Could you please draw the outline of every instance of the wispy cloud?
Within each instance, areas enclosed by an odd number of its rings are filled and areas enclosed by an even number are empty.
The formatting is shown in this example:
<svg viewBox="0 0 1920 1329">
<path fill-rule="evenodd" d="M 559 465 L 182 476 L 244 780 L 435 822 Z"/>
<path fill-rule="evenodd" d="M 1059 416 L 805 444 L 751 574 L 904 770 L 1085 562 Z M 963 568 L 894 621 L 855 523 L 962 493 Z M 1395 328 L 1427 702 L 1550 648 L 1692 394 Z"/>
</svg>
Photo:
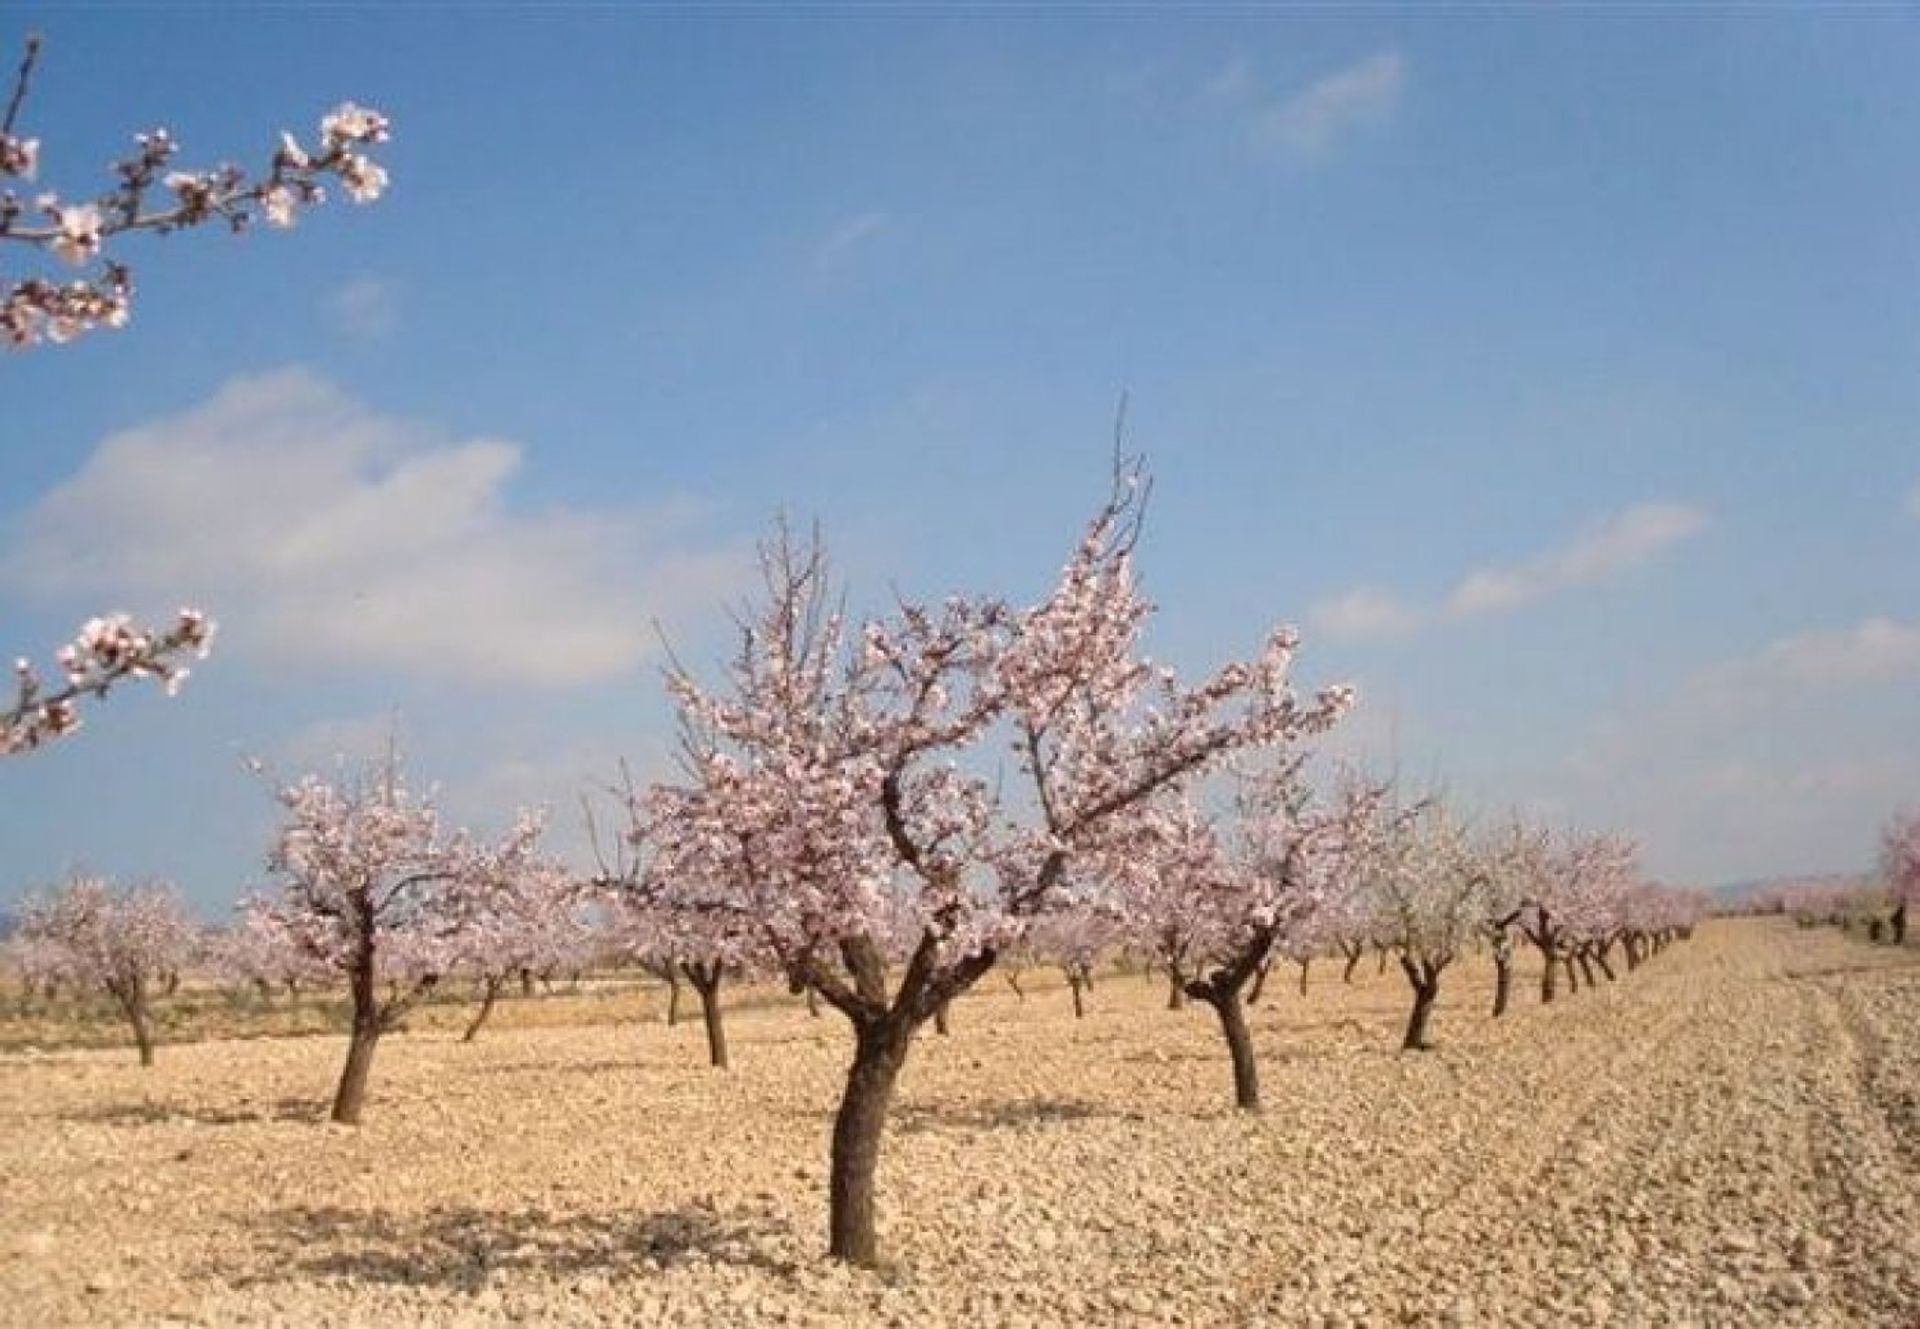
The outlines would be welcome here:
<svg viewBox="0 0 1920 1329">
<path fill-rule="evenodd" d="M 1920 679 L 1920 623 L 1905 623 L 1877 615 L 1845 628 L 1816 630 L 1779 639 L 1766 646 L 1756 657 L 1739 665 L 1736 672 L 1749 683 L 1839 685 L 1882 683 L 1910 677 Z"/>
<path fill-rule="evenodd" d="M 450 443 L 429 427 L 374 411 L 308 371 L 294 369 L 231 382 L 199 407 L 108 437 L 74 476 L 46 495 L 17 523 L 0 564 L 0 581 L 26 592 L 153 608 L 175 598 L 206 603 L 223 622 L 233 651 L 279 668 L 392 669 L 434 679 L 555 687 L 605 680 L 634 669 L 654 648 L 653 620 L 729 598 L 745 585 L 753 562 L 746 547 L 689 548 L 690 505 L 668 504 L 645 510 L 558 508 L 523 514 L 508 506 L 508 486 L 523 461 L 519 445 L 490 437 Z"/>
<path fill-rule="evenodd" d="M 1710 522 L 1705 511 L 1687 504 L 1658 502 L 1635 505 L 1596 524 L 1557 548 L 1518 564 L 1479 569 L 1465 577 L 1448 596 L 1448 610 L 1458 616 L 1510 610 L 1568 589 L 1603 581 L 1643 566 L 1667 550 L 1702 532 Z"/>
<path fill-rule="evenodd" d="M 1340 596 L 1316 603 L 1310 610 L 1310 621 L 1323 633 L 1334 640 L 1353 641 L 1395 639 L 1410 634 L 1421 625 L 1423 614 L 1390 591 L 1374 587 L 1360 587 Z"/>
<path fill-rule="evenodd" d="M 1402 638 L 1436 620 L 1465 618 L 1515 610 L 1538 601 L 1625 575 L 1705 530 L 1712 520 L 1704 510 L 1679 502 L 1649 502 L 1630 507 L 1591 525 L 1552 549 L 1514 564 L 1482 567 L 1461 578 L 1438 606 L 1416 604 L 1387 589 L 1366 585 L 1314 605 L 1312 622 L 1331 639 L 1352 641 Z"/>
<path fill-rule="evenodd" d="M 1338 140 L 1352 131 L 1388 121 L 1397 109 L 1406 79 L 1406 63 L 1400 52 L 1391 50 L 1377 53 L 1321 77 L 1259 113 L 1254 128 L 1256 141 L 1300 159 L 1314 159 L 1326 153 Z"/>
<path fill-rule="evenodd" d="M 397 291 L 391 282 L 376 276 L 362 274 L 326 296 L 324 304 L 326 313 L 335 330 L 343 335 L 360 340 L 379 340 L 391 335 L 399 324 L 399 305 Z"/>
<path fill-rule="evenodd" d="M 813 262 L 816 270 L 825 271 L 834 266 L 854 250 L 889 228 L 892 220 L 885 211 L 868 211 L 847 218 L 834 227 L 815 249 Z"/>
</svg>

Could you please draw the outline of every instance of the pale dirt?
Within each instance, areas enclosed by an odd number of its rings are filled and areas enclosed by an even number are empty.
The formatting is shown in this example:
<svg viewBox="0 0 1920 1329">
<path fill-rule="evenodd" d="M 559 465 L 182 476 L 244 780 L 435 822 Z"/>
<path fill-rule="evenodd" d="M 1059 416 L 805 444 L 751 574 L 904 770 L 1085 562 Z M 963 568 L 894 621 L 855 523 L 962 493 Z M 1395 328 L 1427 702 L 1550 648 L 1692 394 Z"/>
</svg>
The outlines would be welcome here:
<svg viewBox="0 0 1920 1329">
<path fill-rule="evenodd" d="M 952 1038 L 922 1037 L 909 1063 L 881 1168 L 884 1274 L 854 1272 L 824 1263 L 825 1145 L 849 1044 L 843 1022 L 785 1004 L 741 1012 L 730 1024 L 736 1070 L 708 1070 L 698 1020 L 667 1030 L 648 996 L 644 1023 L 515 1028 L 514 1002 L 472 1046 L 426 1028 L 383 1043 L 363 1129 L 319 1122 L 344 1046 L 335 1036 L 164 1046 L 151 1073 L 120 1051 L 0 1056 L 0 1324 L 74 1324 L 1223 1325 L 1920 1326 L 1920 957 L 1770 920 L 1711 924 L 1630 976 L 1540 1008 L 1530 985 L 1506 1021 L 1484 1018 L 1488 972 L 1449 973 L 1432 1054 L 1395 1053 L 1406 986 L 1367 959 L 1351 989 L 1323 962 L 1304 1000 L 1278 971 L 1254 1020 L 1268 1111 L 1254 1119 L 1232 1111 L 1226 1055 L 1205 1008 L 1166 1012 L 1163 988 L 1143 978 L 1103 980 L 1079 1023 L 1052 978 L 1029 974 L 1019 1003 L 995 975 L 956 1008 Z"/>
</svg>

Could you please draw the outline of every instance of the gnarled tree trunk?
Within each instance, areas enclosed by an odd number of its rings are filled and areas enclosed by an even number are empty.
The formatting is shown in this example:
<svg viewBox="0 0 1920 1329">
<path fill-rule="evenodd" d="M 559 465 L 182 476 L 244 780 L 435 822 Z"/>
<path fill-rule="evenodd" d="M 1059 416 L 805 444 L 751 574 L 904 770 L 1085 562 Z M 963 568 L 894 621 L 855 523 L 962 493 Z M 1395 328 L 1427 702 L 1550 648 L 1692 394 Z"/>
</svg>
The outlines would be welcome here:
<svg viewBox="0 0 1920 1329">
<path fill-rule="evenodd" d="M 830 1256 L 871 1268 L 878 1260 L 874 1189 L 885 1123 L 898 1076 L 905 1062 L 912 1035 L 912 1025 L 900 1016 L 890 1015 L 857 1029 L 855 1056 L 834 1125 L 830 1177 Z"/>
<path fill-rule="evenodd" d="M 505 975 L 486 977 L 483 981 L 481 1004 L 474 1017 L 465 1030 L 462 1037 L 462 1042 L 472 1042 L 487 1021 L 494 1007 L 499 992 L 505 981 Z"/>
<path fill-rule="evenodd" d="M 685 975 L 696 991 L 700 999 L 711 1067 L 721 1069 L 729 1068 L 728 1052 L 720 1000 L 720 993 L 725 971 L 724 965 L 718 960 L 706 962 L 692 962 L 683 966 Z"/>
</svg>

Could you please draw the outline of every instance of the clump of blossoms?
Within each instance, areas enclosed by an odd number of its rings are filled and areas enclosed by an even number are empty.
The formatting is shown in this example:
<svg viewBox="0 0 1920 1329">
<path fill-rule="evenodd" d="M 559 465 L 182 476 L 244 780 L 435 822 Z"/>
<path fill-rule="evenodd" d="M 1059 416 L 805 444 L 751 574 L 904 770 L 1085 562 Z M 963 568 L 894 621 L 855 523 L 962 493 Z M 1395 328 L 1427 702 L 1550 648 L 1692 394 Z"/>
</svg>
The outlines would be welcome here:
<svg viewBox="0 0 1920 1329">
<path fill-rule="evenodd" d="M 26 752 L 76 731 L 82 724 L 78 703 L 87 696 L 104 697 L 114 684 L 124 679 L 154 679 L 172 696 L 187 679 L 190 670 L 179 661 L 188 654 L 203 659 L 209 652 L 216 625 L 197 609 L 182 609 L 170 629 L 159 633 L 139 626 L 124 613 L 95 618 L 84 624 L 72 642 L 60 648 L 55 657 L 63 682 L 49 689 L 32 663 L 23 657 L 15 662 L 15 695 L 9 708 L 0 711 L 0 756 Z"/>
<path fill-rule="evenodd" d="M 878 1260 L 873 1193 L 878 1151 L 894 1086 L 918 1028 L 980 979 L 1035 918 L 1074 899 L 1103 851 L 1130 838 L 1132 822 L 1163 795 L 1175 795 L 1237 750 L 1290 741 L 1328 727 L 1351 703 L 1346 688 L 1298 699 L 1288 679 L 1298 640 L 1290 628 L 1273 631 L 1260 654 L 1188 687 L 1137 653 L 1150 608 L 1135 584 L 1132 561 L 1145 496 L 1142 472 L 1126 462 L 1048 596 L 1024 611 L 985 597 L 956 596 L 935 607 L 908 603 L 852 632 L 834 607 L 823 552 L 781 540 L 766 550 L 766 600 L 742 618 L 741 645 L 724 688 L 710 691 L 681 668 L 668 676 L 684 732 L 684 779 L 636 799 L 635 829 L 651 843 L 659 878 L 686 911 L 735 914 L 797 987 L 810 987 L 854 1025 L 855 1053 L 832 1139 L 830 1253 L 859 1264 Z M 1021 788 L 1010 797 L 985 749 L 1014 753 Z M 902 915 L 910 922 L 910 944 L 891 947 Z"/>
<path fill-rule="evenodd" d="M 0 341 L 21 348 L 43 341 L 64 343 L 91 329 L 123 327 L 128 318 L 133 285 L 128 267 L 106 255 L 111 240 L 135 230 L 164 234 L 216 222 L 237 233 L 258 222 L 277 229 L 293 226 L 301 210 L 324 201 L 327 180 L 337 181 L 351 202 L 377 201 L 388 185 L 388 174 L 365 151 L 389 139 L 389 122 L 378 112 L 347 102 L 321 119 L 315 140 L 306 143 L 283 131 L 265 170 L 252 174 L 232 164 L 189 170 L 177 165 L 178 144 L 164 127 L 135 135 L 132 153 L 113 164 L 112 186 L 92 199 L 75 199 L 47 190 L 22 194 L 36 180 L 42 163 L 42 143 L 15 128 L 41 48 L 30 37 L 0 129 L 0 238 L 54 259 L 45 272 L 13 276 L 0 272 Z M 59 276 L 55 265 L 86 270 L 69 279 Z"/>
<path fill-rule="evenodd" d="M 45 968 L 41 979 L 104 991 L 117 1005 L 133 1032 L 142 1065 L 153 1065 L 154 1055 L 150 1002 L 155 989 L 173 980 L 192 951 L 197 934 L 172 887 L 156 883 L 119 891 L 98 878 L 76 877 L 49 897 L 30 899 L 24 907 L 18 933 Z"/>
</svg>

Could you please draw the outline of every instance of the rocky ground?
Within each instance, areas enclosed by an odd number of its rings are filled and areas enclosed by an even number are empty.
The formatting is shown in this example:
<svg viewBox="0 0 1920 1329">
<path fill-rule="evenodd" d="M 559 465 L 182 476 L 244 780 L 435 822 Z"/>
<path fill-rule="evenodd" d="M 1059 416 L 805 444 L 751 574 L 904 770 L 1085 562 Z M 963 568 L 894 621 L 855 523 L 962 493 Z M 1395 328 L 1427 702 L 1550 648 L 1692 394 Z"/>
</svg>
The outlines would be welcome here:
<svg viewBox="0 0 1920 1329">
<path fill-rule="evenodd" d="M 1226 1057 L 1205 1009 L 1166 1012 L 1163 989 L 1142 978 L 1103 981 L 1079 1023 L 1059 986 L 1030 974 L 1024 1003 L 997 981 L 958 1005 L 951 1038 L 924 1037 L 909 1064 L 881 1172 L 886 1272 L 858 1273 L 824 1264 L 825 1139 L 848 1047 L 843 1025 L 780 1003 L 733 1019 L 734 1071 L 707 1070 L 697 1020 L 668 1030 L 652 1002 L 645 1020 L 576 1027 L 514 1027 L 511 1004 L 474 1045 L 425 1029 L 383 1044 L 364 1128 L 320 1124 L 343 1042 L 330 1036 L 163 1047 L 158 1068 L 142 1073 L 127 1052 L 11 1053 L 0 1059 L 0 1323 L 260 1324 L 1327 1325 L 1920 1325 L 1920 950 L 1900 953 L 1773 920 L 1714 924 L 1617 984 L 1486 1020 L 1487 972 L 1451 974 L 1429 1055 L 1394 1053 L 1404 984 L 1367 962 L 1350 989 L 1325 965 L 1303 999 L 1278 973 L 1255 1018 L 1268 1110 L 1257 1118 L 1232 1112 Z"/>
</svg>

